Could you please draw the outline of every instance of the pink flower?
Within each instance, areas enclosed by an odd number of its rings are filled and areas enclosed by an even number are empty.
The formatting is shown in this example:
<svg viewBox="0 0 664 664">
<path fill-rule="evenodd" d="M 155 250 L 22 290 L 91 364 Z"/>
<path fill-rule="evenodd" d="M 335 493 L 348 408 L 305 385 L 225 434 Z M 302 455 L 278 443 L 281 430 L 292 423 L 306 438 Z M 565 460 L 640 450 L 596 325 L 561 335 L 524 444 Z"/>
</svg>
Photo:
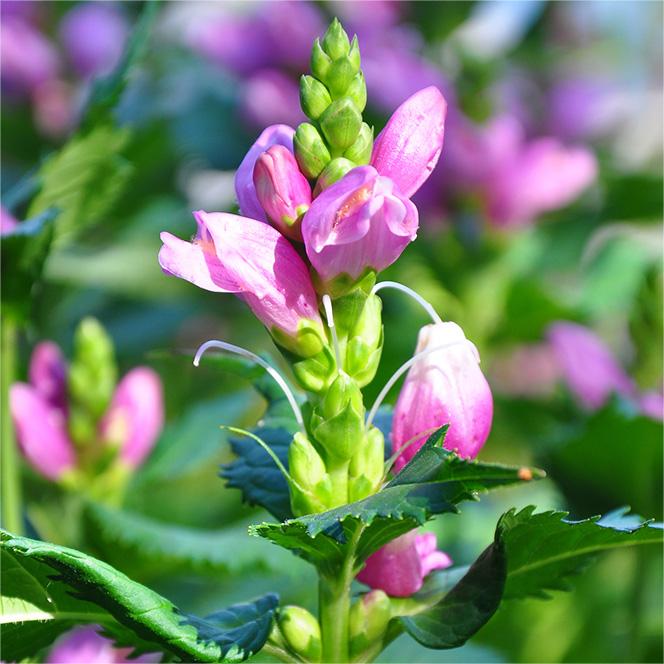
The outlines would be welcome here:
<svg viewBox="0 0 664 664">
<path fill-rule="evenodd" d="M 67 433 L 66 421 L 63 412 L 52 404 L 34 387 L 25 383 L 14 383 L 10 389 L 10 409 L 19 446 L 25 458 L 40 474 L 54 481 L 58 480 L 68 471 L 73 469 L 77 463 L 74 447 Z"/>
<path fill-rule="evenodd" d="M 281 345 L 304 357 L 320 352 L 325 335 L 318 310 L 316 297 L 307 266 L 287 239 L 271 226 L 256 220 L 223 213 L 209 213 L 199 211 L 194 213 L 198 226 L 198 232 L 193 242 L 183 241 L 168 233 L 161 233 L 163 245 L 159 253 L 159 262 L 164 272 L 184 279 L 204 289 L 216 292 L 234 293 L 243 299 Z"/>
<path fill-rule="evenodd" d="M 425 353 L 411 366 L 395 407 L 391 437 L 393 451 L 405 448 L 394 464 L 399 471 L 415 454 L 424 443 L 433 429 L 449 424 L 444 443 L 444 448 L 457 452 L 462 458 L 475 458 L 486 441 L 491 427 L 493 412 L 493 403 L 490 388 L 479 366 L 479 355 L 474 345 L 467 340 L 461 328 L 453 322 L 427 325 L 421 329 L 415 354 Z"/>
<path fill-rule="evenodd" d="M 430 86 L 414 94 L 396 110 L 381 133 L 376 138 L 370 163 L 382 175 L 391 178 L 403 196 L 410 198 L 427 179 L 437 164 L 443 144 L 446 103 L 438 88 Z"/>
<path fill-rule="evenodd" d="M 250 76 L 246 81 L 242 93 L 241 108 L 243 120 L 247 120 L 251 126 L 260 127 L 280 123 L 295 126 L 306 119 L 299 106 L 299 87 L 293 79 L 279 70 L 271 69 L 261 69 Z"/>
<path fill-rule="evenodd" d="M 638 404 L 642 413 L 652 419 L 663 421 L 664 419 L 664 395 L 661 391 L 653 390 L 641 394 L 638 400 Z"/>
<path fill-rule="evenodd" d="M 328 282 L 342 275 L 347 275 L 356 280 L 369 269 L 377 271 L 383 270 L 396 260 L 405 248 L 416 236 L 418 225 L 418 213 L 411 201 L 400 192 L 390 178 L 380 176 L 373 166 L 362 166 L 354 169 L 340 180 L 323 191 L 313 202 L 302 223 L 302 233 L 308 257 L 322 280 Z"/>
<path fill-rule="evenodd" d="M 17 227 L 19 223 L 17 219 L 4 207 L 0 207 L 0 236 L 10 233 Z"/>
<path fill-rule="evenodd" d="M 59 347 L 54 342 L 46 341 L 38 344 L 34 349 L 31 357 L 29 369 L 29 379 L 31 384 L 40 395 L 52 406 L 58 409 L 66 415 L 67 407 L 67 366 Z"/>
<path fill-rule="evenodd" d="M 158 375 L 152 369 L 145 367 L 137 367 L 128 372 L 117 386 L 110 405 L 100 425 L 100 433 L 107 443 L 118 446 L 122 460 L 132 467 L 139 467 L 152 449 L 163 427 L 164 415 L 162 386 Z"/>
<path fill-rule="evenodd" d="M 358 574 L 357 579 L 373 589 L 380 589 L 395 597 L 407 597 L 418 591 L 422 586 L 424 579 L 432 570 L 448 568 L 453 563 L 447 554 L 436 549 L 436 537 L 430 533 L 419 535 L 412 531 L 397 538 L 381 548 L 369 557 L 362 571 Z"/>
<path fill-rule="evenodd" d="M 290 127 L 285 125 L 274 125 L 265 129 L 247 153 L 239 166 L 235 176 L 235 189 L 240 208 L 240 212 L 243 216 L 260 221 L 267 221 L 266 214 L 259 201 L 256 193 L 253 176 L 255 164 L 258 158 L 273 145 L 281 145 L 287 148 L 292 154 L 294 130 Z"/>
<path fill-rule="evenodd" d="M 132 662 L 142 663 L 157 662 L 161 660 L 161 653 L 150 653 L 129 659 L 132 652 L 132 648 L 115 648 L 112 641 L 101 636 L 98 632 L 98 627 L 91 625 L 87 625 L 82 627 L 78 627 L 59 638 L 51 650 L 46 660 L 46 664 L 128 664 Z"/>
<path fill-rule="evenodd" d="M 255 163 L 253 177 L 257 197 L 272 224 L 285 235 L 291 239 L 302 241 L 299 219 L 308 209 L 311 202 L 311 188 L 307 180 L 301 172 L 292 152 L 282 145 L 274 145 L 261 155 Z"/>
<path fill-rule="evenodd" d="M 630 399 L 635 395 L 635 387 L 633 382 L 618 363 L 609 349 L 593 331 L 579 324 L 561 321 L 553 324 L 549 327 L 547 336 L 568 387 L 588 410 L 596 410 L 602 407 L 614 392 Z"/>
</svg>

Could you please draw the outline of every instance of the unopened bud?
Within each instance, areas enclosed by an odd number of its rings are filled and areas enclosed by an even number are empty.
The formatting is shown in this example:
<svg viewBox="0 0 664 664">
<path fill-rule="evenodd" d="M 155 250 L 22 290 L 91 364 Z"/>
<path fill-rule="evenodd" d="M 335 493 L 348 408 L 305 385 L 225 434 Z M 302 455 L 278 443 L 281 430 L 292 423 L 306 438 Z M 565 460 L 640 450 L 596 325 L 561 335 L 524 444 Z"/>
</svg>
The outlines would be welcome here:
<svg viewBox="0 0 664 664">
<path fill-rule="evenodd" d="M 318 178 L 314 191 L 314 197 L 318 196 L 322 191 L 339 180 L 351 170 L 356 167 L 356 163 L 344 157 L 338 157 L 329 162 Z"/>
<path fill-rule="evenodd" d="M 288 450 L 289 473 L 298 486 L 291 486 L 291 503 L 293 511 L 296 515 L 300 515 L 325 511 L 329 505 L 331 493 L 331 486 L 324 462 L 320 455 L 304 434 L 297 432 Z"/>
<path fill-rule="evenodd" d="M 326 54 L 333 60 L 340 58 L 348 54 L 350 47 L 350 42 L 347 34 L 338 19 L 334 18 L 327 30 L 323 38 L 322 47 Z"/>
<path fill-rule="evenodd" d="M 351 44 L 348 54 L 348 56 L 352 64 L 356 71 L 359 71 L 361 64 L 361 58 L 359 45 L 357 35 L 354 35 Z"/>
<path fill-rule="evenodd" d="M 337 367 L 335 358 L 331 348 L 326 345 L 316 354 L 303 360 L 295 361 L 292 366 L 295 376 L 302 387 L 307 391 L 319 394 L 327 390 L 337 373 Z"/>
<path fill-rule="evenodd" d="M 386 593 L 381 590 L 374 590 L 361 597 L 352 605 L 349 616 L 349 631 L 351 656 L 363 651 L 370 645 L 384 636 L 391 617 L 391 608 L 390 599 Z"/>
<path fill-rule="evenodd" d="M 366 84 L 363 73 L 360 70 L 353 78 L 346 90 L 344 96 L 349 97 L 353 102 L 359 111 L 362 112 L 366 106 L 367 98 L 367 91 Z"/>
<path fill-rule="evenodd" d="M 356 165 L 361 165 L 368 164 L 371 156 L 373 145 L 373 129 L 363 122 L 357 139 L 344 153 L 344 157 L 352 162 Z"/>
<path fill-rule="evenodd" d="M 353 81 L 356 75 L 359 71 L 348 56 L 343 56 L 333 62 L 329 69 L 325 82 L 335 100 L 336 99 L 346 95 L 346 91 Z"/>
<path fill-rule="evenodd" d="M 325 86 L 314 77 L 305 75 L 300 78 L 300 100 L 301 106 L 305 114 L 312 120 L 317 120 L 320 116 L 332 102 L 330 94 Z"/>
<path fill-rule="evenodd" d="M 377 492 L 384 474 L 384 436 L 378 428 L 373 427 L 367 432 L 364 443 L 355 453 L 351 460 L 349 470 L 349 499 L 351 503 L 362 499 Z"/>
<path fill-rule="evenodd" d="M 330 153 L 317 129 L 311 123 L 303 123 L 298 126 L 294 136 L 294 150 L 296 159 L 301 170 L 305 176 L 311 179 L 317 178 L 331 159 Z"/>
<path fill-rule="evenodd" d="M 313 44 L 310 64 L 313 75 L 319 80 L 324 82 L 332 62 L 331 58 L 326 54 L 322 47 L 318 38 L 316 38 Z"/>
<path fill-rule="evenodd" d="M 350 147 L 356 140 L 362 124 L 362 116 L 360 112 L 356 107 L 351 99 L 344 97 L 333 102 L 320 117 L 320 126 L 328 142 L 333 148 L 343 151 Z"/>
<path fill-rule="evenodd" d="M 377 295 L 370 295 L 366 299 L 359 315 L 349 331 L 346 348 L 345 367 L 347 372 L 362 386 L 368 384 L 373 378 L 376 372 L 382 350 L 383 340 L 382 311 L 382 302 Z"/>
<path fill-rule="evenodd" d="M 302 607 L 290 605 L 280 610 L 278 619 L 279 627 L 289 648 L 307 662 L 320 662 L 322 658 L 321 632 L 319 624 L 315 617 L 308 611 Z"/>
<path fill-rule="evenodd" d="M 273 145 L 257 159 L 253 174 L 253 179 L 257 197 L 272 224 L 286 236 L 297 241 L 301 241 L 300 222 L 303 215 L 308 209 L 311 202 L 311 188 L 307 180 L 302 174 L 291 151 L 282 145 Z"/>
</svg>

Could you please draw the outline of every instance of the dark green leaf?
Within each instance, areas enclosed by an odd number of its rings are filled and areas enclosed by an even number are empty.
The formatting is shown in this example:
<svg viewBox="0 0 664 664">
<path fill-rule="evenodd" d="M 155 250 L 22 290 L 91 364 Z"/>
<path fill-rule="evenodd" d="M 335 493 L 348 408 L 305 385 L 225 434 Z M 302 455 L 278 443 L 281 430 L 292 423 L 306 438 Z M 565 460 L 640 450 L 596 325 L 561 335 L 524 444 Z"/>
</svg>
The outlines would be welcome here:
<svg viewBox="0 0 664 664">
<path fill-rule="evenodd" d="M 569 590 L 569 577 L 579 573 L 590 563 L 596 554 L 616 548 L 654 543 L 661 545 L 663 532 L 661 526 L 628 517 L 622 512 L 609 514 L 603 518 L 595 517 L 581 521 L 566 520 L 567 513 L 553 511 L 534 514 L 535 507 L 531 506 L 519 511 L 511 510 L 502 516 L 496 529 L 504 544 L 507 558 L 507 579 L 504 598 L 548 597 L 548 590 Z"/>
<path fill-rule="evenodd" d="M 264 523 L 250 528 L 252 534 L 264 537 L 286 548 L 292 549 L 316 565 L 334 564 L 343 555 L 347 536 L 361 530 L 357 545 L 356 559 L 359 564 L 385 543 L 421 524 L 434 515 L 457 511 L 456 505 L 462 501 L 475 500 L 479 492 L 543 476 L 541 471 L 464 460 L 440 447 L 446 426 L 430 437 L 406 467 L 379 492 L 365 499 L 318 514 L 308 515 L 279 524 Z"/>
<path fill-rule="evenodd" d="M 186 661 L 221 662 L 242 661 L 261 648 L 268 635 L 273 614 L 277 604 L 276 596 L 268 595 L 256 601 L 254 605 L 238 605 L 203 619 L 183 615 L 166 599 L 144 586 L 133 581 L 109 565 L 78 551 L 26 538 L 16 537 L 2 530 L 2 551 L 10 565 L 3 565 L 3 612 L 3 621 L 11 626 L 9 633 L 3 628 L 3 658 L 11 660 L 17 658 L 16 654 L 27 650 L 33 654 L 59 633 L 73 624 L 88 623 L 100 624 L 119 645 L 136 647 L 141 652 L 154 650 L 167 652 Z M 37 632 L 39 644 L 30 643 L 27 638 Z M 46 619 L 49 631 L 40 631 L 40 627 Z"/>
<path fill-rule="evenodd" d="M 53 221 L 57 215 L 57 211 L 51 208 L 38 215 L 21 223 L 11 232 L 4 235 L 0 244 L 2 271 L 2 301 L 3 315 L 9 316 L 19 321 L 23 321 L 28 314 L 32 303 L 31 294 L 34 286 L 40 279 L 45 261 L 49 252 L 53 235 Z"/>
</svg>

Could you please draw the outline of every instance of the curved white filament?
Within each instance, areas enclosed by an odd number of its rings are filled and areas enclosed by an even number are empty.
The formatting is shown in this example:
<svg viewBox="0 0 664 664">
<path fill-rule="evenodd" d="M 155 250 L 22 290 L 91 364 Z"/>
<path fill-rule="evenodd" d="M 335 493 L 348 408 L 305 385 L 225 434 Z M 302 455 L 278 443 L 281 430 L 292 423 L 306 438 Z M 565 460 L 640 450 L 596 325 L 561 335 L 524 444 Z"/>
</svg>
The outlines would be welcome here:
<svg viewBox="0 0 664 664">
<path fill-rule="evenodd" d="M 194 366 L 198 367 L 202 355 L 210 348 L 216 348 L 242 356 L 255 362 L 264 368 L 268 374 L 272 377 L 282 390 L 288 401 L 300 429 L 303 433 L 305 430 L 303 416 L 295 397 L 285 380 L 278 371 L 262 358 L 254 353 L 241 347 L 225 342 L 218 340 L 210 340 L 201 345 L 197 351 L 193 362 Z"/>
<path fill-rule="evenodd" d="M 424 310 L 428 313 L 434 323 L 438 324 L 443 322 L 441 318 L 437 313 L 432 305 L 414 290 L 398 282 L 390 281 L 384 281 L 376 284 L 371 291 L 375 295 L 380 289 L 390 288 L 401 291 L 409 296 L 421 305 Z"/>
<path fill-rule="evenodd" d="M 420 352 L 415 355 L 398 368 L 387 382 L 377 397 L 368 415 L 366 423 L 367 429 L 371 427 L 372 423 L 379 408 L 390 390 L 403 374 L 417 361 L 421 358 L 431 353 L 449 348 L 457 345 L 469 343 L 468 339 L 462 339 L 457 341 L 427 349 Z"/>
<path fill-rule="evenodd" d="M 334 351 L 338 369 L 340 371 L 342 370 L 341 357 L 337 333 L 334 321 L 334 317 L 332 303 L 329 294 L 324 294 L 322 300 L 323 305 L 325 312 L 328 326 L 331 333 Z"/>
</svg>

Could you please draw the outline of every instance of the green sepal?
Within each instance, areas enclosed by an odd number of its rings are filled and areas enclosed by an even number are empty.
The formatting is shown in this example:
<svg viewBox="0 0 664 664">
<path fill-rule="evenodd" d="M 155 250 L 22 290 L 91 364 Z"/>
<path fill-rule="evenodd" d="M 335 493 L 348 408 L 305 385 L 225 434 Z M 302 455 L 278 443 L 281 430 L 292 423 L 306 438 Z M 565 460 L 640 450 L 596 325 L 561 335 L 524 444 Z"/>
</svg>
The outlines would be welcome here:
<svg viewBox="0 0 664 664">
<path fill-rule="evenodd" d="M 368 593 L 359 597 L 351 607 L 349 618 L 350 644 L 350 653 L 351 657 L 359 654 L 368 649 L 373 643 L 382 639 L 392 615 L 391 599 L 383 590 L 373 590 Z"/>
<path fill-rule="evenodd" d="M 368 164 L 370 160 L 373 148 L 373 128 L 362 122 L 362 126 L 355 142 L 344 152 L 344 156 L 358 166 Z"/>
<path fill-rule="evenodd" d="M 318 178 L 314 191 L 314 197 L 318 196 L 321 192 L 339 180 L 351 170 L 357 166 L 354 162 L 344 157 L 337 157 L 331 161 L 323 170 Z"/>
<path fill-rule="evenodd" d="M 377 272 L 369 266 L 359 277 L 355 278 L 346 273 L 339 274 L 333 279 L 324 283 L 316 273 L 313 274 L 313 280 L 316 291 L 321 294 L 325 293 L 330 295 L 331 299 L 335 301 L 357 289 L 365 293 L 365 297 L 369 295 L 376 282 Z M 335 324 L 336 322 L 336 313 L 335 315 Z"/>
<path fill-rule="evenodd" d="M 327 343 L 322 327 L 318 322 L 306 319 L 301 319 L 298 323 L 298 329 L 295 336 L 291 336 L 282 330 L 276 327 L 271 328 L 270 333 L 277 344 L 299 357 L 307 358 L 315 356 L 319 354 Z"/>
<path fill-rule="evenodd" d="M 322 646 L 320 625 L 315 617 L 307 610 L 298 606 L 286 606 L 279 611 L 278 618 L 279 628 L 289 649 L 308 662 L 320 662 L 322 658 Z"/>
<path fill-rule="evenodd" d="M 301 360 L 291 357 L 292 362 L 292 370 L 298 382 L 305 390 L 318 394 L 324 392 L 329 386 L 336 376 L 338 370 L 334 353 L 330 347 L 326 344 L 317 355 Z"/>
<path fill-rule="evenodd" d="M 304 74 L 300 79 L 300 101 L 302 109 L 307 116 L 313 121 L 317 120 L 332 102 L 330 94 L 325 86 L 315 78 Z"/>
<path fill-rule="evenodd" d="M 294 151 L 296 159 L 301 170 L 306 177 L 313 179 L 317 178 L 331 159 L 330 153 L 323 139 L 316 128 L 311 123 L 303 123 L 298 126 L 294 136 Z"/>
<path fill-rule="evenodd" d="M 324 511 L 331 503 L 332 486 L 326 471 L 325 465 L 320 455 L 303 433 L 297 432 L 294 437 L 288 451 L 288 459 L 289 471 L 294 482 L 290 485 L 291 505 L 294 514 L 298 515 L 314 513 Z"/>
<path fill-rule="evenodd" d="M 359 71 L 361 66 L 361 57 L 358 39 L 356 34 L 354 35 L 348 53 L 349 60 L 356 71 Z"/>
<path fill-rule="evenodd" d="M 365 434 L 365 441 L 354 454 L 349 465 L 349 498 L 350 502 L 358 501 L 374 493 L 379 489 L 384 473 L 384 437 L 381 431 L 374 426 Z"/>
<path fill-rule="evenodd" d="M 340 154 L 352 145 L 356 140 L 362 125 L 362 116 L 350 98 L 344 97 L 332 102 L 320 117 L 319 123 L 325 137 L 330 146 Z"/>
<path fill-rule="evenodd" d="M 350 340 L 346 347 L 346 359 L 345 366 L 347 371 L 356 381 L 362 387 L 368 385 L 374 378 L 381 360 L 383 344 L 383 330 L 381 325 L 381 334 L 377 348 L 372 349 L 369 345 L 365 343 L 361 337 L 355 337 Z"/>
<path fill-rule="evenodd" d="M 320 81 L 325 82 L 329 69 L 332 63 L 331 58 L 326 54 L 321 45 L 319 38 L 316 38 L 313 45 L 312 50 L 310 64 L 311 70 L 314 76 Z"/>
<path fill-rule="evenodd" d="M 350 96 L 346 92 L 355 77 L 359 72 L 359 68 L 355 66 L 348 56 L 343 56 L 332 63 L 330 67 L 325 81 L 328 88 L 333 99 L 338 99 L 345 96 Z M 357 108 L 361 112 L 364 108 Z"/>
<path fill-rule="evenodd" d="M 335 17 L 330 24 L 323 38 L 322 45 L 323 49 L 328 56 L 333 60 L 340 58 L 348 54 L 350 49 L 350 42 L 348 36 L 339 20 Z"/>
<path fill-rule="evenodd" d="M 361 445 L 364 431 L 364 418 L 362 413 L 358 413 L 350 400 L 345 407 L 336 415 L 323 421 L 313 432 L 316 439 L 332 457 L 343 460 L 351 459 L 356 449 Z"/>
</svg>

